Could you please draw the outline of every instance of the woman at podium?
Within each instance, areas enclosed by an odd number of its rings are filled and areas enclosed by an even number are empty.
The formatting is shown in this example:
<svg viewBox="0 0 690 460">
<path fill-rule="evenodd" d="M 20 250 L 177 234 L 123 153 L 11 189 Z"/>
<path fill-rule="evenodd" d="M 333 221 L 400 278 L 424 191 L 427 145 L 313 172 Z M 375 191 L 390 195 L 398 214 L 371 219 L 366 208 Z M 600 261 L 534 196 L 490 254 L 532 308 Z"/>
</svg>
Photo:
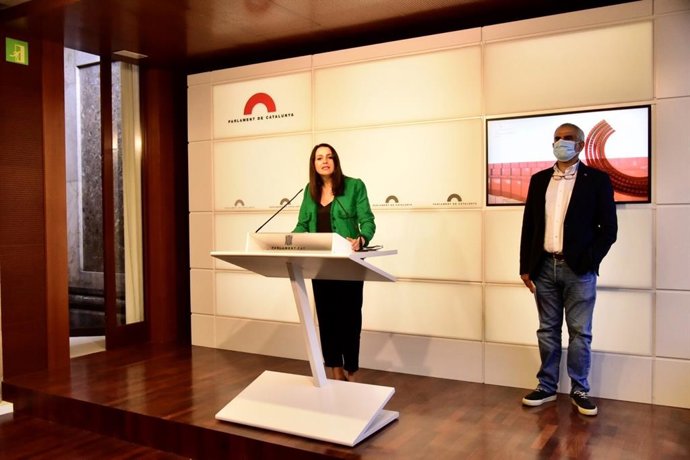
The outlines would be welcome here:
<svg viewBox="0 0 690 460">
<path fill-rule="evenodd" d="M 317 232 L 336 233 L 350 241 L 354 252 L 362 249 L 372 240 L 376 228 L 365 185 L 360 179 L 348 177 L 343 174 L 337 152 L 330 144 L 322 143 L 313 147 L 309 161 L 309 183 L 306 187 L 294 232 Z M 356 373 L 359 368 L 359 352 L 362 321 L 363 281 L 312 279 L 312 285 L 320 331 L 320 339 L 325 368 L 329 369 L 332 379 L 356 381 Z"/>
</svg>

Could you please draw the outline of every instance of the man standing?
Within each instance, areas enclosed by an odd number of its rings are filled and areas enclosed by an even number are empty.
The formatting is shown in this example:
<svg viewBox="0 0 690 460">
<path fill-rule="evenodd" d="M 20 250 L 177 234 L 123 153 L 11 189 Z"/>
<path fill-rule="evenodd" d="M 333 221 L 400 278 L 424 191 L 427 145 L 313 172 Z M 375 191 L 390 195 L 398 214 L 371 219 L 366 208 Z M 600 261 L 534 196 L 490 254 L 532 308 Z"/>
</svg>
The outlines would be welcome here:
<svg viewBox="0 0 690 460">
<path fill-rule="evenodd" d="M 564 315 L 568 330 L 567 368 L 571 383 L 570 399 L 582 415 L 597 415 L 597 405 L 587 396 L 590 389 L 588 378 L 591 362 L 592 319 L 596 295 L 596 280 L 600 263 L 617 238 L 617 218 L 612 185 L 608 174 L 578 162 L 585 143 L 584 132 L 575 125 L 567 123 L 558 127 L 554 134 L 553 151 L 557 160 L 553 167 L 534 174 L 531 178 L 523 217 L 520 252 L 520 278 L 535 296 L 540 324 L 537 333 L 541 364 L 537 377 L 539 386 L 521 400 L 524 405 L 537 406 L 556 399 L 562 346 L 561 334 Z"/>
</svg>

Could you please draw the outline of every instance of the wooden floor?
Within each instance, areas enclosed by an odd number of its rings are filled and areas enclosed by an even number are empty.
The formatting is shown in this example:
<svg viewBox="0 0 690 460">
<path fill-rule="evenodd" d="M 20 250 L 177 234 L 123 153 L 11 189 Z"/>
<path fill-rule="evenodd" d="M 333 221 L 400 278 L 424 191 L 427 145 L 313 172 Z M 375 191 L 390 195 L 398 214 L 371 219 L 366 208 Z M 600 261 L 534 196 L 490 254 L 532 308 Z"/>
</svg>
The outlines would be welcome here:
<svg viewBox="0 0 690 460">
<path fill-rule="evenodd" d="M 0 458 L 42 458 L 23 451 L 29 438 L 37 452 L 51 452 L 46 458 L 186 458 L 300 459 L 321 458 L 363 459 L 531 459 L 535 458 L 630 459 L 690 459 L 690 410 L 598 399 L 599 416 L 588 417 L 578 414 L 564 394 L 557 401 L 537 408 L 524 408 L 519 401 L 527 390 L 361 369 L 362 382 L 396 387 L 396 393 L 385 408 L 400 412 L 400 419 L 352 448 L 215 420 L 213 415 L 265 370 L 309 375 L 308 362 L 197 347 L 148 345 L 131 349 L 102 352 L 73 359 L 70 369 L 11 378 L 3 382 L 3 399 L 14 402 L 15 414 L 0 417 Z M 63 439 L 64 449 L 55 443 L 56 439 Z M 93 457 L 84 453 L 93 449 Z"/>
</svg>

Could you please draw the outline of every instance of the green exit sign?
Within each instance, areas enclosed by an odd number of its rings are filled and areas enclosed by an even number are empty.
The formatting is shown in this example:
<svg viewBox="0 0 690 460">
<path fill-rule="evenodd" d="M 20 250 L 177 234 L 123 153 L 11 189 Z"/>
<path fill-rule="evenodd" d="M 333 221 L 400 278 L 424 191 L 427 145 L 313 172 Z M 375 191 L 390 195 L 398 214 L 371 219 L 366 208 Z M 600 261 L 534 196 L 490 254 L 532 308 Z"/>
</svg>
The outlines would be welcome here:
<svg viewBox="0 0 690 460">
<path fill-rule="evenodd" d="M 8 62 L 25 65 L 29 65 L 29 50 L 28 43 L 24 41 L 17 40 L 9 38 L 6 38 L 6 61 Z"/>
</svg>

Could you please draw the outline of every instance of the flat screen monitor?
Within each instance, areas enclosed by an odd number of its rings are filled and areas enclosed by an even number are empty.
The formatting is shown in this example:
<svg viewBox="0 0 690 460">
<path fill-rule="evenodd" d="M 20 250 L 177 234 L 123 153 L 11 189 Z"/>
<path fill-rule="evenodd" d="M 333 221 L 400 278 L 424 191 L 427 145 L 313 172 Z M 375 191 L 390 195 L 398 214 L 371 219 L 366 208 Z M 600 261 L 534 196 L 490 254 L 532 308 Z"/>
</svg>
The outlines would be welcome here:
<svg viewBox="0 0 690 460">
<path fill-rule="evenodd" d="M 651 105 L 547 114 L 541 115 L 491 119 L 486 119 L 487 179 L 487 206 L 525 204 L 530 178 L 534 173 L 553 166 L 555 162 L 552 146 L 554 132 L 562 123 L 573 123 L 583 130 L 586 137 L 585 146 L 579 157 L 583 163 L 607 172 L 612 179 L 616 203 L 649 203 L 651 199 L 651 150 L 650 145 L 651 119 Z"/>
</svg>

